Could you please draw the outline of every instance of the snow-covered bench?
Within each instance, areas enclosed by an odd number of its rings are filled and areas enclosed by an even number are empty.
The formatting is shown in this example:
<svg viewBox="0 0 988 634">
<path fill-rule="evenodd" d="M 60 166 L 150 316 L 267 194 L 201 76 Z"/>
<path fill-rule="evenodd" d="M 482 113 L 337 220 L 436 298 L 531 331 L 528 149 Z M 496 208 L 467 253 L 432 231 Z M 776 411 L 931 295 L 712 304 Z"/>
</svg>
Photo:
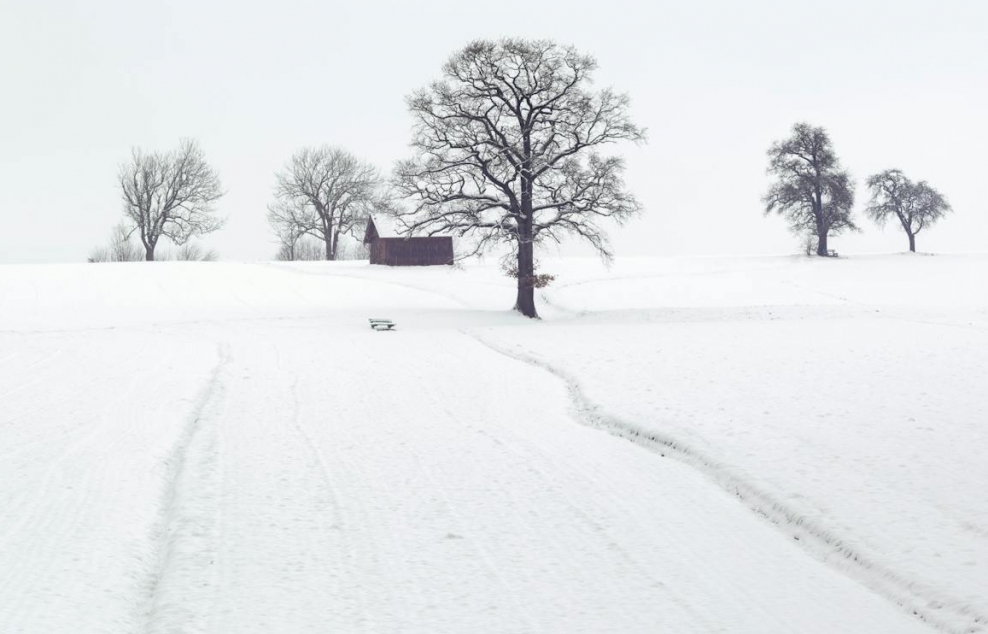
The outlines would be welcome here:
<svg viewBox="0 0 988 634">
<path fill-rule="evenodd" d="M 388 319 L 376 319 L 373 318 L 369 319 L 370 327 L 375 330 L 393 330 L 396 326 L 394 322 Z"/>
</svg>

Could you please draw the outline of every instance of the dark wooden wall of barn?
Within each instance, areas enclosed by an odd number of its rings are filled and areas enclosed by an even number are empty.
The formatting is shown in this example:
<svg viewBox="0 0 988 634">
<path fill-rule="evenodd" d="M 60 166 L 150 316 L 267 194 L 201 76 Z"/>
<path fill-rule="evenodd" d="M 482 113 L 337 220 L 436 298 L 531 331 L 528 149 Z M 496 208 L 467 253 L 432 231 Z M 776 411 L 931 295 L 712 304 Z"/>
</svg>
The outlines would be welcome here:
<svg viewBox="0 0 988 634">
<path fill-rule="evenodd" d="M 447 236 L 441 237 L 383 238 L 376 238 L 370 245 L 370 263 L 394 266 L 412 266 L 445 265 L 453 263 L 453 256 L 452 238 Z"/>
</svg>

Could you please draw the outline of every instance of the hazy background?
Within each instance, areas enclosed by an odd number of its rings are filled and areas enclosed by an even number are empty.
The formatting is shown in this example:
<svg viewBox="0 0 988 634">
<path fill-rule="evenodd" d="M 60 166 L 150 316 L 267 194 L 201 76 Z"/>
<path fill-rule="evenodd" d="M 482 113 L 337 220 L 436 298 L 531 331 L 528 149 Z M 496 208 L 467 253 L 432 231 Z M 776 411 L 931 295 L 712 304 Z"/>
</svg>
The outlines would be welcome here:
<svg viewBox="0 0 988 634">
<path fill-rule="evenodd" d="M 276 250 L 265 219 L 275 172 L 297 147 L 325 143 L 338 144 L 390 171 L 393 161 L 407 154 L 411 128 L 403 97 L 437 77 L 445 58 L 474 38 L 548 37 L 598 57 L 597 83 L 631 93 L 635 120 L 649 129 L 649 144 L 618 148 L 627 157 L 627 183 L 647 207 L 645 215 L 611 234 L 619 255 L 793 253 L 798 241 L 787 233 L 783 219 L 761 215 L 767 147 L 799 120 L 828 128 L 842 162 L 858 178 L 858 212 L 864 232 L 831 241 L 842 252 L 905 251 L 906 237 L 892 225 L 883 232 L 860 216 L 867 198 L 861 181 L 875 171 L 898 166 L 914 179 L 926 179 L 948 196 L 956 212 L 917 240 L 920 251 L 984 251 L 988 227 L 988 4 L 985 0 L 733 1 L 622 2 L 618 1 L 348 2 L 317 0 L 175 2 L 0 0 L 0 262 L 84 261 L 91 248 L 104 243 L 122 214 L 115 174 L 133 146 L 166 150 L 184 136 L 198 139 L 228 192 L 218 206 L 229 225 L 202 242 L 227 259 L 271 259 Z"/>
</svg>

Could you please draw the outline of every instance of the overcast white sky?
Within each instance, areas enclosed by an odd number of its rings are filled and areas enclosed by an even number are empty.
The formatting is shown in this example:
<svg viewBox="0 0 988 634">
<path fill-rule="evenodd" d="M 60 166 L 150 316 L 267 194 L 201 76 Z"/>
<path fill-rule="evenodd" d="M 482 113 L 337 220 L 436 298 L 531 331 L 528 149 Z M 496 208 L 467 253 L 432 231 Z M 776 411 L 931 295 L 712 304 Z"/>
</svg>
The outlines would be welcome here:
<svg viewBox="0 0 988 634">
<path fill-rule="evenodd" d="M 445 58 L 474 38 L 548 37 L 598 57 L 597 83 L 631 93 L 636 121 L 649 129 L 649 144 L 617 148 L 628 160 L 627 182 L 646 207 L 645 215 L 611 234 L 617 253 L 641 255 L 792 253 L 796 243 L 780 218 L 762 216 L 760 198 L 767 185 L 765 149 L 799 120 L 828 128 L 843 163 L 858 178 L 858 214 L 866 201 L 864 176 L 894 166 L 916 179 L 926 179 L 948 196 L 956 212 L 917 240 L 920 251 L 986 251 L 988 221 L 988 0 L 745 0 L 655 2 L 550 0 L 451 2 L 292 0 L 267 1 L 0 0 L 0 262 L 83 261 L 92 247 L 103 243 L 122 214 L 115 174 L 133 146 L 169 150 L 184 136 L 198 138 L 228 192 L 218 206 L 229 225 L 203 242 L 229 260 L 269 259 L 276 250 L 265 219 L 275 172 L 298 147 L 328 143 L 342 146 L 387 170 L 409 151 L 410 125 L 403 96 L 435 79 Z M 904 251 L 906 240 L 893 226 L 881 231 L 862 218 L 863 233 L 833 240 L 833 247 L 846 252 Z"/>
</svg>

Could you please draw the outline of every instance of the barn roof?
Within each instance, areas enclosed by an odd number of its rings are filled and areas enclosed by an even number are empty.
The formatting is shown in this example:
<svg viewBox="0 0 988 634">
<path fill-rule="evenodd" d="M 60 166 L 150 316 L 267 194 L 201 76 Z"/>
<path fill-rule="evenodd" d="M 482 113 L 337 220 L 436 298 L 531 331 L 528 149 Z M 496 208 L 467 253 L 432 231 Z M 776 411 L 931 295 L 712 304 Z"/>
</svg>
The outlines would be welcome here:
<svg viewBox="0 0 988 634">
<path fill-rule="evenodd" d="M 373 214 L 369 216 L 367 230 L 368 233 L 372 224 L 379 238 L 392 238 L 401 237 L 398 225 L 392 218 L 381 214 Z"/>
<path fill-rule="evenodd" d="M 409 227 L 405 226 L 402 221 L 391 216 L 383 214 L 369 214 L 364 236 L 364 244 L 369 244 L 372 240 L 372 227 L 376 238 L 389 239 L 402 238 L 400 239 L 426 240 L 432 238 L 444 238 L 448 236 L 430 236 L 414 237 L 411 235 Z"/>
</svg>

